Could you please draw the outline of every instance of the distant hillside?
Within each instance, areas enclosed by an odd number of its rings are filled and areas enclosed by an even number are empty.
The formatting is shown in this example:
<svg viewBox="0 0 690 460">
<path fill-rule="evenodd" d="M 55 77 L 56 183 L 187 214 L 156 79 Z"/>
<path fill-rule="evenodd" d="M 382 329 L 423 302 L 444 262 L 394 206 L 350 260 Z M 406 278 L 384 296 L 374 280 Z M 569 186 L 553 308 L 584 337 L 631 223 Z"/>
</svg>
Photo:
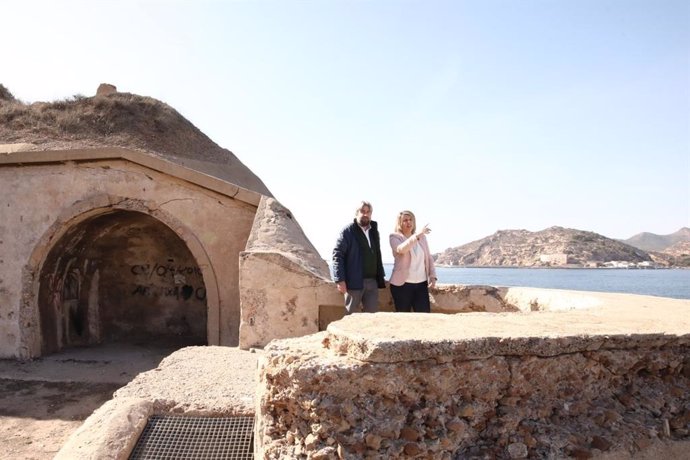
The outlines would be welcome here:
<svg viewBox="0 0 690 460">
<path fill-rule="evenodd" d="M 686 257 L 690 256 L 690 241 L 682 241 L 676 243 L 671 246 L 667 247 L 663 252 L 669 254 L 673 256 L 678 257 L 686 256 Z"/>
<path fill-rule="evenodd" d="M 671 245 L 673 246 L 668 247 L 662 252 L 650 252 L 650 254 L 654 260 L 667 265 L 679 267 L 690 267 L 690 241 L 682 241 Z"/>
<path fill-rule="evenodd" d="M 662 235 L 646 232 L 640 233 L 626 240 L 621 240 L 622 242 L 643 250 L 648 251 L 667 252 L 666 249 L 678 243 L 685 242 L 690 242 L 690 228 L 684 227 L 679 230 L 671 234 L 666 235 Z"/>
<path fill-rule="evenodd" d="M 444 265 L 532 267 L 541 266 L 583 265 L 601 264 L 612 261 L 618 261 L 639 263 L 652 261 L 651 256 L 644 251 L 621 242 L 592 232 L 556 227 L 552 227 L 541 231 L 533 232 L 525 230 L 501 230 L 488 237 L 454 248 L 450 248 L 435 256 L 437 264 Z"/>
</svg>

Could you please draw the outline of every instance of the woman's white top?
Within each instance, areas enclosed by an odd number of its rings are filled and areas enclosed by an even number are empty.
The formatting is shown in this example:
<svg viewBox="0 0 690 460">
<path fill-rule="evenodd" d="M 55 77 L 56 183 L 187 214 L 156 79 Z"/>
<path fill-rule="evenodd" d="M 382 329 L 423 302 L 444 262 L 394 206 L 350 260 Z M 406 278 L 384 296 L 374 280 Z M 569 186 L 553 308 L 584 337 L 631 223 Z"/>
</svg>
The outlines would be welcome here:
<svg viewBox="0 0 690 460">
<path fill-rule="evenodd" d="M 417 283 L 426 282 L 427 280 L 424 257 L 424 252 L 420 244 L 415 244 L 410 251 L 411 257 L 411 261 L 409 273 L 406 282 L 411 283 Z"/>
</svg>

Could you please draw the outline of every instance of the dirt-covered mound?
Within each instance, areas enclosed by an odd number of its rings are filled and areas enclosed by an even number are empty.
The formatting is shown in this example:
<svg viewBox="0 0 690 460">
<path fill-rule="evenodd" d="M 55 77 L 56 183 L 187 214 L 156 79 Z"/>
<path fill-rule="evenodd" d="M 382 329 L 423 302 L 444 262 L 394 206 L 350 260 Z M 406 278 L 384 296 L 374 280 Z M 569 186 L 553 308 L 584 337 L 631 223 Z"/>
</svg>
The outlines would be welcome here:
<svg viewBox="0 0 690 460">
<path fill-rule="evenodd" d="M 110 94 L 89 97 L 77 96 L 61 101 L 26 104 L 16 99 L 4 86 L 0 85 L 0 144 L 26 143 L 35 145 L 33 150 L 58 150 L 84 148 L 119 147 L 144 151 L 170 160 L 241 186 L 270 196 L 268 189 L 232 152 L 219 146 L 170 106 L 153 98 L 127 93 L 114 92 Z"/>
</svg>

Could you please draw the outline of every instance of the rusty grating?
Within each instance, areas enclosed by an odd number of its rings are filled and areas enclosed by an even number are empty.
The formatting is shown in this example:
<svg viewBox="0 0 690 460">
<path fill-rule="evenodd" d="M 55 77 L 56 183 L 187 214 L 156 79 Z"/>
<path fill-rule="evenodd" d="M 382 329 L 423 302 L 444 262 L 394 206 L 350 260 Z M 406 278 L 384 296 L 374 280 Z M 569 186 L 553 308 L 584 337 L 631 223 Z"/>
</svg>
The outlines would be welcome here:
<svg viewBox="0 0 690 460">
<path fill-rule="evenodd" d="M 130 456 L 130 460 L 149 459 L 217 459 L 253 460 L 253 438 L 254 418 L 245 416 L 239 417 L 196 417 L 155 415 L 150 417 Z"/>
</svg>

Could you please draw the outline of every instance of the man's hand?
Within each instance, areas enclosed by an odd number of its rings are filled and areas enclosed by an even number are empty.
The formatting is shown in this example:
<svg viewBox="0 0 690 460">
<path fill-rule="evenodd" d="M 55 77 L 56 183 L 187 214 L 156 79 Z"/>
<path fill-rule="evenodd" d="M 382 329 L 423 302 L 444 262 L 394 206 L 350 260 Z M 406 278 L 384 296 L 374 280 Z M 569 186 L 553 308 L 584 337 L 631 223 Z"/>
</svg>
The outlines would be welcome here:
<svg viewBox="0 0 690 460">
<path fill-rule="evenodd" d="M 341 294 L 345 294 L 347 291 L 347 286 L 345 281 L 339 281 L 341 282 L 337 282 L 336 285 L 338 290 Z"/>
</svg>

